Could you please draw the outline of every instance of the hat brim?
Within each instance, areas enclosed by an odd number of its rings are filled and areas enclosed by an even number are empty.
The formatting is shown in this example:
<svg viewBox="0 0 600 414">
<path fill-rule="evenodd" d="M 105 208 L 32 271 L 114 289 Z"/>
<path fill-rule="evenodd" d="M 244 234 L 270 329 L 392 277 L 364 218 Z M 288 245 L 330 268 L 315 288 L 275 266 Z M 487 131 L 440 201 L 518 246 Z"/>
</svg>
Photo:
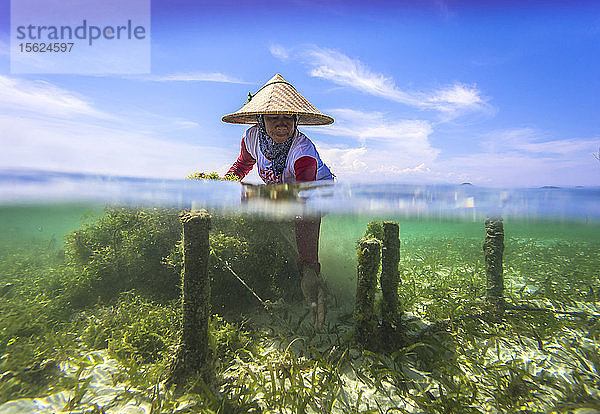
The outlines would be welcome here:
<svg viewBox="0 0 600 414">
<path fill-rule="evenodd" d="M 334 122 L 333 118 L 320 112 L 288 82 L 279 74 L 277 74 L 253 95 L 249 94 L 249 99 L 244 106 L 237 111 L 222 117 L 223 122 L 239 124 L 257 124 L 257 115 L 289 115 L 296 114 L 298 117 L 298 125 L 328 125 Z"/>
<path fill-rule="evenodd" d="M 241 112 L 240 111 L 223 116 L 222 121 L 227 123 L 240 124 L 257 124 L 257 115 L 291 115 L 296 114 L 298 117 L 298 125 L 310 126 L 329 125 L 333 123 L 334 119 L 328 115 L 302 112 L 288 111 L 276 111 L 254 112 Z"/>
</svg>

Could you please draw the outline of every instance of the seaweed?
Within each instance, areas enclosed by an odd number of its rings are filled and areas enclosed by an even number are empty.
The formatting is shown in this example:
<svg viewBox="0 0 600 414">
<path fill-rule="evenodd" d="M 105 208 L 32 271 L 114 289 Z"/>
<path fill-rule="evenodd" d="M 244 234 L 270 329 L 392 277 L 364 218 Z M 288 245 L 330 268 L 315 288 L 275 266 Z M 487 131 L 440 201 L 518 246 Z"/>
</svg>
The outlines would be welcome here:
<svg viewBox="0 0 600 414">
<path fill-rule="evenodd" d="M 487 316 L 485 259 L 481 247 L 484 236 L 481 223 L 473 223 L 474 236 L 432 234 L 418 237 L 401 235 L 398 302 L 404 337 L 387 339 L 386 347 L 362 350 L 352 343 L 352 323 L 334 314 L 323 332 L 314 332 L 303 322 L 298 303 L 287 299 L 274 319 L 232 274 L 227 265 L 270 304 L 292 296 L 298 282 L 294 256 L 288 244 L 293 222 L 238 215 L 213 215 L 209 273 L 217 294 L 208 329 L 208 344 L 214 356 L 216 383 L 211 385 L 198 376 L 183 388 L 183 395 L 164 388 L 169 358 L 179 339 L 181 312 L 178 299 L 182 266 L 181 234 L 175 210 L 108 208 L 101 216 L 89 218 L 67 238 L 64 248 L 54 239 L 2 242 L 0 284 L 6 287 L 0 301 L 0 403 L 26 397 L 41 397 L 61 391 L 69 392 L 68 404 L 58 408 L 95 412 L 126 404 L 147 404 L 151 412 L 235 413 L 240 412 L 345 412 L 349 413 L 460 412 L 568 412 L 583 408 L 600 410 L 600 312 L 598 307 L 600 247 L 597 236 L 577 239 L 568 233 L 538 237 L 548 226 L 530 225 L 517 233 L 517 223 L 506 219 L 503 261 L 505 312 L 497 318 Z M 95 385 L 88 375 L 101 361 L 112 360 L 111 385 L 119 390 L 107 404 L 91 403 Z"/>
</svg>

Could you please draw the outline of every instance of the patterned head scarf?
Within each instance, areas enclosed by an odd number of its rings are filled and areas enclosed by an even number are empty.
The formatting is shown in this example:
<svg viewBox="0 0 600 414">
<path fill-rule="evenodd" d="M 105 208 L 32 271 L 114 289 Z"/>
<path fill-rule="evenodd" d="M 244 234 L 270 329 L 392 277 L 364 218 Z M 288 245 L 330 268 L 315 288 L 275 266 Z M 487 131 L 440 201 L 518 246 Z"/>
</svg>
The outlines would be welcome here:
<svg viewBox="0 0 600 414">
<path fill-rule="evenodd" d="M 293 139 L 297 129 L 298 119 L 297 115 L 293 114 L 294 124 L 294 131 L 291 137 L 282 143 L 277 143 L 267 134 L 263 115 L 257 115 L 257 120 L 260 132 L 259 139 L 260 150 L 272 163 L 273 171 L 275 175 L 281 175 L 284 171 L 288 154 L 292 144 Z"/>
</svg>

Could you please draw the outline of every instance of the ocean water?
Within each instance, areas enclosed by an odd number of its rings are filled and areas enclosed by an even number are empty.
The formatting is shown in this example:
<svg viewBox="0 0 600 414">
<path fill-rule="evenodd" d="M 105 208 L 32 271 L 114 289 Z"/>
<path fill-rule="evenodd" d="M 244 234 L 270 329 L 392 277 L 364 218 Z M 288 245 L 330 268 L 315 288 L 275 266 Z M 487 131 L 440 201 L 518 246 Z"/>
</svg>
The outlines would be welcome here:
<svg viewBox="0 0 600 414">
<path fill-rule="evenodd" d="M 28 171 L 7 171 L 0 178 L 0 413 L 49 412 L 355 412 L 600 412 L 600 188 L 491 189 L 468 185 L 359 184 L 263 186 L 205 180 L 151 180 Z M 207 208 L 212 216 L 210 270 L 213 293 L 212 343 L 215 382 L 207 387 L 191 387 L 178 394 L 164 386 L 169 360 L 178 340 L 181 257 L 178 212 L 187 208 Z M 372 220 L 396 220 L 400 228 L 399 304 L 402 320 L 394 336 L 378 332 L 375 343 L 365 346 L 353 342 L 353 314 L 357 269 L 357 243 Z M 319 254 L 323 278 L 329 290 L 327 323 L 323 331 L 314 331 L 307 319 L 297 272 L 293 219 L 297 216 L 322 216 Z M 504 295 L 510 306 L 503 316 L 493 316 L 485 302 L 484 220 L 489 217 L 504 218 Z M 376 320 L 382 297 L 376 293 Z"/>
</svg>

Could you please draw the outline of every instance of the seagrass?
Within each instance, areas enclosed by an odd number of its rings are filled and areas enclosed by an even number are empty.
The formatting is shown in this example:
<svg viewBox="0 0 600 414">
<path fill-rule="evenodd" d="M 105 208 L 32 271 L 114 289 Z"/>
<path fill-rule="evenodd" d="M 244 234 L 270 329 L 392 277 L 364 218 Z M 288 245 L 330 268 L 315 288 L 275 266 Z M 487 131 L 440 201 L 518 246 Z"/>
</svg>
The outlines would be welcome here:
<svg viewBox="0 0 600 414">
<path fill-rule="evenodd" d="M 327 125 L 334 122 L 333 118 L 322 113 L 318 110 L 288 82 L 283 78 L 281 74 L 277 74 L 253 95 L 249 95 L 249 100 L 242 108 L 235 112 L 222 117 L 222 122 L 241 124 L 255 124 L 257 120 L 256 116 L 261 114 L 284 115 L 298 114 L 298 125 Z"/>
</svg>

